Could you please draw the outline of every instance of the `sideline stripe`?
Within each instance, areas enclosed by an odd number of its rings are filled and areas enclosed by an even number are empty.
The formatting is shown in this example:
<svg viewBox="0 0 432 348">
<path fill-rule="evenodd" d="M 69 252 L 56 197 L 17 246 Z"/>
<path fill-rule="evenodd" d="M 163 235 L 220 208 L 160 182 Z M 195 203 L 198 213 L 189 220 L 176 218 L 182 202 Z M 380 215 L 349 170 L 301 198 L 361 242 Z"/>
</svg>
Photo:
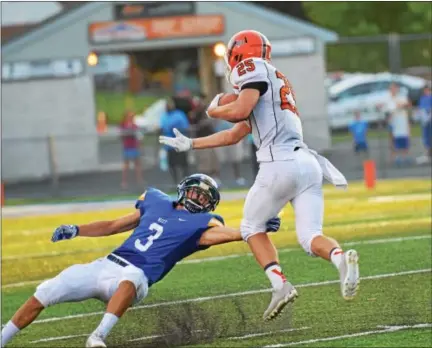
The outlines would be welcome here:
<svg viewBox="0 0 432 348">
<path fill-rule="evenodd" d="M 431 239 L 432 237 L 431 235 L 417 235 L 419 236 L 399 237 L 367 240 L 342 243 L 341 242 L 342 246 L 366 245 L 381 244 L 385 243 L 402 242 L 412 240 L 416 240 Z M 178 265 L 187 264 L 205 263 L 206 262 L 222 261 L 228 259 L 243 257 L 248 256 L 254 256 L 250 253 L 243 254 L 236 254 L 221 256 L 211 257 L 200 259 L 196 259 L 186 260 L 178 263 Z M 46 280 L 46 279 L 42 280 L 37 280 L 20 282 L 3 285 L 2 289 L 27 286 L 28 285 L 38 284 Z M 302 250 L 298 247 L 296 248 L 285 248 L 278 251 L 280 253 L 284 253 Z M 96 249 L 99 250 L 106 250 L 104 249 Z"/>
</svg>

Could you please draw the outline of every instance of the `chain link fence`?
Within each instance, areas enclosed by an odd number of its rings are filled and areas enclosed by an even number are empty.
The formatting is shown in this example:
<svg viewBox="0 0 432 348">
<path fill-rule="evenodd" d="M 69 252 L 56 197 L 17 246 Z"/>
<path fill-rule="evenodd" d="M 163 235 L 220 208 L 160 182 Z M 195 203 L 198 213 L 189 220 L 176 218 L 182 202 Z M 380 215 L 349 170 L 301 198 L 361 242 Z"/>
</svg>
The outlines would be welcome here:
<svg viewBox="0 0 432 348">
<path fill-rule="evenodd" d="M 102 135 L 77 134 L 73 136 L 50 136 L 39 138 L 13 139 L 2 139 L 3 158 L 3 171 L 6 175 L 5 165 L 14 166 L 21 170 L 15 177 L 2 175 L 5 182 L 6 201 L 15 199 L 74 198 L 83 198 L 114 196 L 137 194 L 149 185 L 173 192 L 175 191 L 175 184 L 169 172 L 161 169 L 160 152 L 161 147 L 158 141 L 158 134 L 143 132 L 139 147 L 143 182 L 136 181 L 133 165 L 128 172 L 128 188 L 121 187 L 123 160 L 123 147 L 120 133 L 111 127 L 108 132 Z M 363 179 L 363 162 L 367 159 L 373 159 L 376 164 L 378 178 L 430 176 L 430 166 L 416 164 L 416 158 L 424 154 L 421 136 L 421 130 L 419 124 L 413 124 L 411 133 L 410 162 L 400 166 L 395 166 L 391 158 L 391 140 L 387 125 L 380 123 L 371 126 L 368 132 L 368 153 L 355 153 L 352 136 L 347 129 L 331 132 L 331 147 L 323 154 L 351 180 Z M 253 145 L 246 139 L 239 145 L 216 151 L 220 178 L 224 188 L 247 188 L 252 184 L 255 176 Z M 71 169 L 65 155 L 73 143 L 93 142 L 97 143 L 97 156 L 91 170 L 83 171 L 78 167 Z M 195 150 L 188 153 L 188 174 L 194 173 L 200 169 Z M 313 125 L 322 120 L 322 116 L 318 118 L 308 118 L 303 121 L 304 128 L 313 129 Z M 20 157 L 11 158 L 6 156 L 11 148 L 19 150 Z M 315 134 L 304 135 L 306 143 Z M 24 158 L 30 161 L 30 165 L 22 166 Z M 22 168 L 32 168 L 29 172 L 23 173 Z M 238 176 L 245 179 L 238 182 Z M 240 154 L 232 157 L 233 153 Z"/>
<path fill-rule="evenodd" d="M 348 37 L 341 37 L 338 42 L 327 45 L 327 70 L 331 72 L 333 71 L 375 73 L 386 71 L 393 73 L 405 73 L 423 77 L 430 80 L 432 77 L 431 69 L 432 51 L 432 33 L 427 33 L 423 34 L 407 34 L 403 35 L 397 34 L 370 36 Z"/>
</svg>

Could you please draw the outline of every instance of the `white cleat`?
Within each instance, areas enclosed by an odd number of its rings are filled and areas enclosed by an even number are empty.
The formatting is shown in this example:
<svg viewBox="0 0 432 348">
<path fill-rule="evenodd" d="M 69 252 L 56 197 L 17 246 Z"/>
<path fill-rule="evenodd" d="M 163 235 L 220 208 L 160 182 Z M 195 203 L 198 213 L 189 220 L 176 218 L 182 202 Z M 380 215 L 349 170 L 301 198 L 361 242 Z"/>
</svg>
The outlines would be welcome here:
<svg viewBox="0 0 432 348">
<path fill-rule="evenodd" d="M 357 252 L 352 249 L 344 253 L 342 262 L 339 268 L 340 277 L 341 285 L 341 291 L 342 297 L 346 300 L 352 300 L 356 295 L 359 285 L 360 280 L 359 277 L 359 267 L 358 262 L 359 258 Z"/>
<path fill-rule="evenodd" d="M 87 340 L 86 345 L 85 347 L 88 348 L 101 347 L 105 348 L 107 347 L 102 338 L 102 337 L 99 336 L 93 333 L 94 334 L 91 334 Z"/>
<path fill-rule="evenodd" d="M 277 317 L 282 311 L 287 304 L 294 301 L 298 294 L 296 290 L 293 285 L 289 282 L 285 282 L 283 286 L 280 290 L 273 290 L 272 297 L 270 304 L 264 314 L 263 319 L 267 321 L 271 320 Z"/>
</svg>

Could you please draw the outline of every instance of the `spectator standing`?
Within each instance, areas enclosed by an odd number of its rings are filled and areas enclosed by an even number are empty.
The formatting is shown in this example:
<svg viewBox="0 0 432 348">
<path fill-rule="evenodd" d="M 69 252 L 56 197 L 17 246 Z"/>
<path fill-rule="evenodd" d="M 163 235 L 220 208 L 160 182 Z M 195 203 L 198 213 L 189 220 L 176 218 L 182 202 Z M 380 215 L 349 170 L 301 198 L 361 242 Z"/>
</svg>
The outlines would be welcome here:
<svg viewBox="0 0 432 348">
<path fill-rule="evenodd" d="M 354 111 L 354 121 L 349 125 L 349 129 L 353 136 L 354 150 L 355 153 L 358 154 L 362 152 L 367 154 L 368 150 L 367 137 L 368 125 L 367 121 L 361 119 L 361 115 L 360 111 Z"/>
<path fill-rule="evenodd" d="M 167 99 L 166 112 L 162 116 L 160 120 L 160 127 L 162 136 L 175 137 L 173 129 L 176 128 L 185 135 L 189 133 L 190 124 L 186 115 L 184 112 L 176 108 L 174 101 L 171 99 Z M 171 147 L 165 145 L 164 148 L 167 152 L 169 170 L 175 184 L 179 183 L 179 175 L 181 170 L 182 177 L 186 177 L 188 174 L 188 169 L 187 152 L 177 152 Z"/>
<path fill-rule="evenodd" d="M 417 158 L 417 163 L 420 164 L 426 163 L 430 163 L 432 159 L 432 101 L 431 86 L 425 86 L 423 93 L 419 100 L 418 107 L 418 116 L 420 123 L 422 127 L 422 137 L 426 152 L 426 155 L 421 157 Z"/>
<path fill-rule="evenodd" d="M 196 137 L 203 137 L 211 135 L 215 132 L 214 125 L 214 120 L 208 117 L 206 113 L 207 106 L 205 101 L 206 97 L 202 94 L 200 97 L 195 99 L 195 108 L 190 112 L 191 128 L 191 133 Z M 208 149 L 203 149 L 194 151 L 197 163 L 197 168 L 199 172 L 213 177 L 220 185 L 220 172 L 219 161 L 215 149 L 210 148 Z"/>
<path fill-rule="evenodd" d="M 389 113 L 389 123 L 393 140 L 394 154 L 394 161 L 397 166 L 409 162 L 410 132 L 410 126 L 408 110 L 411 104 L 406 95 L 400 92 L 399 86 L 395 83 L 390 84 L 390 91 L 388 100 L 384 107 Z"/>
<path fill-rule="evenodd" d="M 134 122 L 135 114 L 131 111 L 127 110 L 124 114 L 123 120 L 120 125 L 120 131 L 122 140 L 123 150 L 123 165 L 121 187 L 125 190 L 128 186 L 128 173 L 131 161 L 133 162 L 135 171 L 136 180 L 138 185 L 141 185 L 143 181 L 142 178 L 142 168 L 140 158 L 140 135 L 138 127 Z"/>
</svg>

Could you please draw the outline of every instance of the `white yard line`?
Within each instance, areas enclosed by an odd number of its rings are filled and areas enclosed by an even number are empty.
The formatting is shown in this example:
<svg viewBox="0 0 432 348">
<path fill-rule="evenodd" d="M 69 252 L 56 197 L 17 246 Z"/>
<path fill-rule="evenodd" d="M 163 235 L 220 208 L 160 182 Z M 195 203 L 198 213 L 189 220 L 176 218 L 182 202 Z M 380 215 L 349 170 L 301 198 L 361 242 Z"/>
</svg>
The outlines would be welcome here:
<svg viewBox="0 0 432 348">
<path fill-rule="evenodd" d="M 393 332 L 410 329 L 431 328 L 432 324 L 428 323 L 411 325 L 391 326 L 387 326 L 381 330 L 374 330 L 338 336 L 326 337 L 306 340 L 302 341 L 282 343 L 281 344 L 267 345 L 262 348 L 276 348 L 292 346 L 304 344 L 311 344 L 319 342 L 324 342 L 337 340 L 356 337 Z"/>
<path fill-rule="evenodd" d="M 249 334 L 242 336 L 229 337 L 225 338 L 221 337 L 221 339 L 234 340 L 239 340 L 251 338 L 255 337 L 259 337 L 268 335 L 282 333 L 291 332 L 310 329 L 310 327 L 302 327 L 298 328 L 295 328 L 272 331 L 257 333 Z M 28 342 L 30 343 L 35 343 L 48 342 L 64 340 L 74 338 L 83 337 L 87 337 L 91 334 L 78 334 L 76 335 L 61 336 L 53 337 L 49 337 Z M 142 341 L 147 340 L 164 337 L 164 335 L 148 335 L 150 336 L 145 336 L 128 340 L 130 342 Z M 203 330 L 197 330 L 198 332 Z"/>
<path fill-rule="evenodd" d="M 431 239 L 432 237 L 431 235 L 420 235 L 418 236 L 398 237 L 357 241 L 342 243 L 341 242 L 342 246 L 367 245 L 380 244 L 385 243 L 402 242 L 412 240 L 416 240 Z M 246 253 L 242 254 L 236 254 L 221 256 L 211 257 L 199 259 L 194 259 L 182 261 L 177 265 L 186 264 L 192 264 L 219 261 L 235 258 L 243 257 L 248 256 L 252 256 L 252 253 Z M 8 284 L 2 286 L 2 289 L 27 286 L 40 283 L 45 280 L 35 280 L 33 281 L 26 281 Z M 300 248 L 285 248 L 279 250 L 279 253 L 285 253 L 295 251 L 300 251 Z M 102 248 L 98 249 L 93 249 L 88 251 L 99 251 L 106 250 L 106 248 Z M 9 258 L 3 258 L 2 261 L 11 259 Z M 16 259 L 20 259 L 17 256 Z"/>
<path fill-rule="evenodd" d="M 61 336 L 53 337 L 49 337 L 28 342 L 30 343 L 34 343 L 49 342 L 54 341 L 67 339 L 81 337 L 87 337 L 91 334 L 78 334 L 76 335 Z"/>
<path fill-rule="evenodd" d="M 275 334 L 290 332 L 305 330 L 307 330 L 311 328 L 309 327 L 302 327 L 298 328 L 284 329 L 282 330 L 272 331 L 257 333 L 249 334 L 242 336 L 224 338 L 222 337 L 219 339 L 238 340 L 247 339 L 249 338 L 260 337 Z"/>
<path fill-rule="evenodd" d="M 378 203 L 395 202 L 402 201 L 406 201 L 427 200 L 431 200 L 431 193 L 420 193 L 420 194 L 398 195 L 381 196 L 371 197 L 368 200 L 369 202 Z"/>
<path fill-rule="evenodd" d="M 271 291 L 271 289 L 257 289 L 259 290 L 254 290 L 232 293 L 210 296 L 163 302 L 138 306 L 130 308 L 129 310 L 135 310 L 149 308 L 162 307 L 186 303 L 202 302 L 234 297 L 252 295 Z M 400 276 L 425 273 L 429 273 L 432 271 L 431 267 L 426 269 L 423 269 L 391 273 L 362 277 L 361 280 L 379 279 Z M 104 314 L 103 310 L 98 312 L 95 312 L 48 318 L 34 321 L 33 324 L 45 323 L 87 317 Z M 339 283 L 339 280 L 332 280 L 328 281 L 314 282 L 294 285 L 298 288 L 303 288 L 320 286 Z"/>
</svg>

